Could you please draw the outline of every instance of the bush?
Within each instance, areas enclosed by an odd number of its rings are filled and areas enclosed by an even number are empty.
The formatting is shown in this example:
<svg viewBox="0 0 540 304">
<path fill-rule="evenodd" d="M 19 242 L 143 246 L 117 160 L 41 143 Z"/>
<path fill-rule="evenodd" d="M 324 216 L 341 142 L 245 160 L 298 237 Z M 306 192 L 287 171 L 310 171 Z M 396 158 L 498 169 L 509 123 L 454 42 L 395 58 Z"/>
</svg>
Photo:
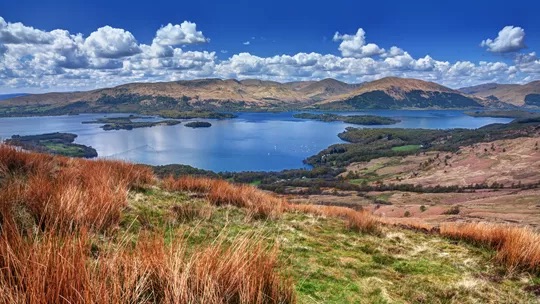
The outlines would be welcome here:
<svg viewBox="0 0 540 304">
<path fill-rule="evenodd" d="M 460 207 L 456 205 L 457 206 L 453 206 L 445 211 L 444 212 L 443 214 L 450 215 L 456 215 L 460 213 Z"/>
</svg>

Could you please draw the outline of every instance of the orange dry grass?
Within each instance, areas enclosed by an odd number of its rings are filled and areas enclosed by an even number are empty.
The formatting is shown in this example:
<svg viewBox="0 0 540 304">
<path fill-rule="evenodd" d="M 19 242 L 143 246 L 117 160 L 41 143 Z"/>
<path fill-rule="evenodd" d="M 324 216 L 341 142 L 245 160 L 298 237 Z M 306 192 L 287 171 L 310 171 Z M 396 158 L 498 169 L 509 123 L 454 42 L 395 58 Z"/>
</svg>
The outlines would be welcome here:
<svg viewBox="0 0 540 304">
<path fill-rule="evenodd" d="M 85 227 L 101 230 L 117 223 L 122 209 L 127 204 L 127 192 L 130 188 L 139 187 L 153 183 L 154 179 L 153 174 L 149 168 L 117 161 L 94 161 L 53 156 L 43 154 L 23 152 L 8 146 L 0 145 L 0 202 L 9 209 L 21 208 L 30 213 L 34 219 L 44 227 L 54 227 L 59 229 Z"/>
<path fill-rule="evenodd" d="M 175 179 L 172 176 L 164 179 L 162 185 L 166 190 L 173 191 L 188 191 L 204 193 L 210 202 L 215 205 L 230 205 L 245 208 L 255 217 L 273 217 L 278 216 L 286 211 L 297 211 L 301 212 L 340 218 L 344 219 L 350 229 L 368 233 L 374 233 L 379 231 L 379 227 L 378 220 L 371 214 L 365 211 L 356 211 L 349 208 L 333 206 L 305 205 L 292 205 L 283 199 L 249 185 L 235 185 L 223 180 L 188 176 Z"/>
<path fill-rule="evenodd" d="M 250 185 L 235 185 L 223 180 L 206 178 L 199 178 L 189 176 L 176 179 L 169 177 L 163 180 L 163 186 L 166 190 L 173 191 L 191 191 L 205 194 L 211 204 L 218 205 L 230 205 L 242 208 L 246 208 L 252 216 L 261 218 L 274 217 L 281 215 L 287 209 L 289 205 L 285 200 L 260 190 Z"/>
<path fill-rule="evenodd" d="M 191 254 L 187 254 L 187 245 L 181 241 L 170 247 L 165 245 L 161 235 L 148 236 L 133 246 L 108 244 L 97 247 L 91 234 L 118 224 L 121 209 L 127 204 L 127 192 L 130 188 L 146 186 L 154 181 L 153 173 L 147 168 L 120 162 L 79 160 L 20 151 L 0 144 L 0 303 L 247 303 L 291 303 L 295 301 L 293 285 L 276 274 L 278 251 L 258 245 L 256 239 L 241 238 L 229 246 L 220 241 L 207 247 L 190 249 Z M 254 204 L 255 198 L 249 197 L 243 204 Z"/>
<path fill-rule="evenodd" d="M 341 218 L 345 220 L 348 228 L 352 230 L 367 233 L 378 233 L 380 229 L 379 219 L 368 212 L 363 210 L 357 211 L 350 208 L 335 206 L 309 205 L 302 204 L 291 205 L 289 209 L 305 213 L 331 217 Z"/>
<path fill-rule="evenodd" d="M 472 242 L 494 248 L 497 252 L 496 259 L 511 269 L 520 268 L 533 271 L 540 271 L 540 235 L 530 228 L 507 225 L 484 223 L 443 223 L 440 228 L 440 233 L 445 236 Z"/>
<path fill-rule="evenodd" d="M 390 218 L 380 217 L 379 222 L 386 225 L 395 226 L 399 227 L 413 230 L 417 230 L 425 232 L 437 232 L 437 227 L 420 219 L 414 218 Z"/>
<path fill-rule="evenodd" d="M 238 239 L 228 246 L 220 242 L 198 249 L 192 254 L 186 254 L 186 243 L 178 242 L 171 247 L 164 245 L 162 236 L 151 236 L 141 239 L 133 250 L 125 246 L 100 248 L 98 252 L 92 252 L 91 242 L 85 232 L 67 237 L 48 233 L 43 234 L 38 238 L 28 239 L 19 234 L 12 224 L 4 222 L 0 241 L 0 303 L 295 303 L 293 284 L 276 273 L 278 253 L 274 248 L 268 249 L 256 244 L 256 240 L 246 237 Z"/>
</svg>

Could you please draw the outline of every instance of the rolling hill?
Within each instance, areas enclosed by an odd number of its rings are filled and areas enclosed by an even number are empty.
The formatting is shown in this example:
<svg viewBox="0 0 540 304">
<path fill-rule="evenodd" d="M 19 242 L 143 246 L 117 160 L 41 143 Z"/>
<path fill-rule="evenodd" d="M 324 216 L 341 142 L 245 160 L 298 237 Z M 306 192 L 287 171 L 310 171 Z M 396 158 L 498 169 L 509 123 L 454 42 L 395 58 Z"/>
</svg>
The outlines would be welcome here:
<svg viewBox="0 0 540 304">
<path fill-rule="evenodd" d="M 523 85 L 515 84 L 505 84 L 489 83 L 476 86 L 461 88 L 459 91 L 479 97 L 498 101 L 517 106 L 540 106 L 540 81 L 534 81 Z"/>
<path fill-rule="evenodd" d="M 185 111 L 200 110 L 223 111 L 302 109 L 307 108 L 348 110 L 378 108 L 386 109 L 405 108 L 462 108 L 481 107 L 489 103 L 489 99 L 476 97 L 430 82 L 414 79 L 389 77 L 361 84 L 349 84 L 333 79 L 325 79 L 318 81 L 310 81 L 282 83 L 252 79 L 243 80 L 225 79 L 203 79 L 153 83 L 134 83 L 84 92 L 50 93 L 21 96 L 3 101 L 0 110 L 0 115 L 26 115 L 61 114 L 91 112 L 133 112 L 155 114 L 165 111 Z"/>
<path fill-rule="evenodd" d="M 483 106 L 481 99 L 470 96 L 435 83 L 416 79 L 401 78 L 393 77 L 387 77 L 375 81 L 363 84 L 359 88 L 338 96 L 330 98 L 317 104 L 321 108 L 342 108 L 353 109 L 386 108 L 456 108 L 479 107 Z"/>
</svg>

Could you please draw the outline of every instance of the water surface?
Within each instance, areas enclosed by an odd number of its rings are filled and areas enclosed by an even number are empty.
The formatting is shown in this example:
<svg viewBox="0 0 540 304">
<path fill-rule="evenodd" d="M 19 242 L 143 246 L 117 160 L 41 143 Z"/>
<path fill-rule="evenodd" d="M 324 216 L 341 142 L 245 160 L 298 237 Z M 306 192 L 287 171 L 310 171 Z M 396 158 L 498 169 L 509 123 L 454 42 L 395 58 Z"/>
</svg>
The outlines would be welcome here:
<svg viewBox="0 0 540 304">
<path fill-rule="evenodd" d="M 121 115 L 115 114 L 85 114 L 68 116 L 0 118 L 0 138 L 8 138 L 15 134 L 26 135 L 54 132 L 69 132 L 79 135 L 75 142 L 94 147 L 98 152 L 99 156 L 155 165 L 178 163 L 215 171 L 272 171 L 305 167 L 302 162 L 307 157 L 315 154 L 332 144 L 343 142 L 336 136 L 347 127 L 363 127 L 339 122 L 322 122 L 297 119 L 292 117 L 295 112 L 281 113 L 238 113 L 238 118 L 229 120 L 198 120 L 211 122 L 213 127 L 194 129 L 186 127 L 182 124 L 174 126 L 160 126 L 130 130 L 104 131 L 96 124 L 81 124 L 81 122 L 107 116 L 112 117 Z M 493 123 L 506 123 L 512 120 L 507 118 L 471 117 L 454 110 L 372 110 L 368 111 L 340 113 L 345 115 L 360 114 L 370 114 L 396 118 L 403 121 L 395 125 L 378 127 L 446 129 L 451 128 L 476 128 Z"/>
</svg>

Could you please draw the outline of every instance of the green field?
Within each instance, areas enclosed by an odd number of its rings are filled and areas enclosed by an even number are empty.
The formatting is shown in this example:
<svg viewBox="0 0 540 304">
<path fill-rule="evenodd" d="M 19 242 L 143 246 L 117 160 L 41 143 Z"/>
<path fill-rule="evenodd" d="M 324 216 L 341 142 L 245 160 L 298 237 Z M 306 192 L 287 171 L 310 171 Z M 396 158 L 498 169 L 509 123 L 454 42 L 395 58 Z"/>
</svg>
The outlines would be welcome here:
<svg viewBox="0 0 540 304">
<path fill-rule="evenodd" d="M 394 147 L 393 146 L 392 151 L 399 152 L 409 152 L 418 150 L 422 147 L 419 145 L 405 145 L 403 146 Z"/>
</svg>

